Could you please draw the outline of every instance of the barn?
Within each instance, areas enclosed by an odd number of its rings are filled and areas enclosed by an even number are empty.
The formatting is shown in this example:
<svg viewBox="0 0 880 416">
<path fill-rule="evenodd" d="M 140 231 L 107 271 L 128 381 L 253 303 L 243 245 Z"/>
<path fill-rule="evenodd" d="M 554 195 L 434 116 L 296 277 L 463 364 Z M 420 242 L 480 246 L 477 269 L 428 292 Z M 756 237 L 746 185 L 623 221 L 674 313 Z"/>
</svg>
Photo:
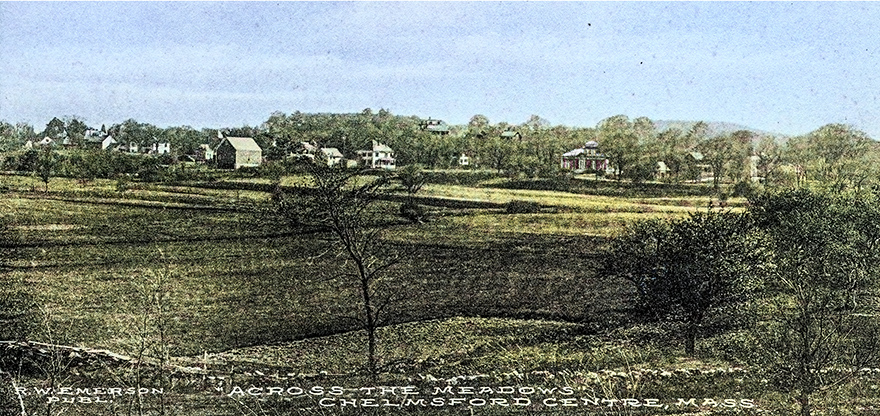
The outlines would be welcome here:
<svg viewBox="0 0 880 416">
<path fill-rule="evenodd" d="M 214 151 L 214 156 L 218 168 L 225 169 L 237 169 L 241 167 L 255 167 L 260 165 L 262 160 L 262 150 L 252 137 L 225 137 Z"/>
</svg>

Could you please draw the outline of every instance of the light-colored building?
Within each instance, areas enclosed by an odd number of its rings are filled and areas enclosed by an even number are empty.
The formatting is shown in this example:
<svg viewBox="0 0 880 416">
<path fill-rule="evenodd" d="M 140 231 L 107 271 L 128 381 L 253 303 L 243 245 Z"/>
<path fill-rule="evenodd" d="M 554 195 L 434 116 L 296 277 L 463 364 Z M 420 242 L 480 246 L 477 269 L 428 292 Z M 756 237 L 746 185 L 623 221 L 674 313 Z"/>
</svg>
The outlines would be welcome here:
<svg viewBox="0 0 880 416">
<path fill-rule="evenodd" d="M 430 117 L 426 120 L 420 120 L 420 129 L 434 134 L 441 135 L 447 135 L 450 133 L 450 129 L 448 125 L 442 120 L 432 119 Z"/>
<path fill-rule="evenodd" d="M 389 147 L 374 140 L 372 140 L 372 150 L 362 150 L 358 151 L 361 161 L 363 165 L 375 169 L 383 169 L 390 170 L 395 169 L 395 160 L 393 150 Z"/>
<path fill-rule="evenodd" d="M 153 143 L 149 151 L 150 154 L 166 154 L 170 153 L 170 143 L 164 142 L 158 143 Z"/>
<path fill-rule="evenodd" d="M 342 153 L 336 148 L 321 148 L 320 151 L 325 159 L 327 166 L 333 166 L 339 163 L 341 163 L 344 157 Z"/>
<path fill-rule="evenodd" d="M 214 160 L 214 151 L 209 144 L 200 144 L 195 151 L 194 159 L 198 162 L 206 162 Z"/>
<path fill-rule="evenodd" d="M 259 166 L 262 162 L 262 150 L 252 137 L 225 137 L 216 148 L 214 152 L 215 160 L 218 168 L 225 169 L 237 169 L 243 167 L 254 167 Z"/>
<path fill-rule="evenodd" d="M 101 144 L 101 150 L 105 150 L 110 147 L 115 145 L 118 143 L 112 136 L 108 135 L 100 142 Z"/>
</svg>

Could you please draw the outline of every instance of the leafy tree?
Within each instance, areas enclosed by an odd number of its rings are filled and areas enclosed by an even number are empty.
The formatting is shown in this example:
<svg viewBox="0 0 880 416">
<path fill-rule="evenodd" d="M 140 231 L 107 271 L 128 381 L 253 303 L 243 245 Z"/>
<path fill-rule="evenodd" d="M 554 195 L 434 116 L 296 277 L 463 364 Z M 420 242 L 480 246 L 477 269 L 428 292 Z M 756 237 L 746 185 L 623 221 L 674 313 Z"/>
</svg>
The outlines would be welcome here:
<svg viewBox="0 0 880 416">
<path fill-rule="evenodd" d="M 27 149 L 27 150 L 14 154 L 4 160 L 5 169 L 21 172 L 33 172 L 36 170 L 37 162 L 40 154 L 38 150 L 34 149 Z"/>
<path fill-rule="evenodd" d="M 814 161 L 816 179 L 838 190 L 857 187 L 867 178 L 863 175 L 867 170 L 869 160 L 865 156 L 869 155 L 873 149 L 870 145 L 873 141 L 864 133 L 845 125 L 835 124 L 829 124 L 818 129 L 808 135 L 808 142 Z"/>
<path fill-rule="evenodd" d="M 140 123 L 133 119 L 128 119 L 121 123 L 113 125 L 109 128 L 109 132 L 119 143 L 135 144 L 141 147 L 148 146 L 157 142 L 162 135 L 162 129 L 147 123 Z"/>
<path fill-rule="evenodd" d="M 484 115 L 478 114 L 475 115 L 469 120 L 467 128 L 467 134 L 472 137 L 482 140 L 486 139 L 491 133 L 491 128 L 489 119 Z"/>
<path fill-rule="evenodd" d="M 780 170 L 782 162 L 782 151 L 781 147 L 775 138 L 771 137 L 764 137 L 758 143 L 754 152 L 757 157 L 756 163 L 757 173 L 766 185 L 773 185 L 778 184 L 782 181 L 780 177 L 781 173 Z"/>
<path fill-rule="evenodd" d="M 495 136 L 483 141 L 480 151 L 481 159 L 490 167 L 498 171 L 499 173 L 510 167 L 510 164 L 515 154 L 515 146 L 512 142 L 505 140 L 498 136 Z"/>
<path fill-rule="evenodd" d="M 617 179 L 620 180 L 627 173 L 630 163 L 637 154 L 636 151 L 638 143 L 638 138 L 632 128 L 632 124 L 627 116 L 623 115 L 618 115 L 606 119 L 600 122 L 598 128 L 598 142 L 602 151 L 608 158 L 610 163 L 616 172 Z"/>
<path fill-rule="evenodd" d="M 667 179 L 672 182 L 678 182 L 686 177 L 687 158 L 688 152 L 692 146 L 687 143 L 685 134 L 680 130 L 675 128 L 671 128 L 658 133 L 657 139 L 657 149 L 658 159 L 664 162 L 668 168 Z"/>
<path fill-rule="evenodd" d="M 773 250 L 774 269 L 768 285 L 765 302 L 771 309 L 758 336 L 766 353 L 759 357 L 768 377 L 779 390 L 793 394 L 800 404 L 801 415 L 809 416 L 812 411 L 811 399 L 815 393 L 835 386 L 852 377 L 855 372 L 834 370 L 877 366 L 880 347 L 878 343 L 877 306 L 873 301 L 877 294 L 880 235 L 880 213 L 876 196 L 845 197 L 799 189 L 759 197 L 752 201 L 752 208 L 758 225 L 767 230 Z"/>
<path fill-rule="evenodd" d="M 319 227 L 328 231 L 333 235 L 341 253 L 348 261 L 343 264 L 339 276 L 352 286 L 359 294 L 359 312 L 358 321 L 367 336 L 367 370 L 374 378 L 378 370 L 377 343 L 377 330 L 382 323 L 380 314 L 390 301 L 385 295 L 383 286 L 385 273 L 396 263 L 393 256 L 382 257 L 388 252 L 383 249 L 381 237 L 383 227 L 377 224 L 374 202 L 387 190 L 388 179 L 382 176 L 370 180 L 366 170 L 347 170 L 338 166 L 330 166 L 320 163 L 303 163 L 311 183 L 284 190 L 279 187 L 273 198 L 280 213 L 294 224 Z"/>
<path fill-rule="evenodd" d="M 58 163 L 58 157 L 51 145 L 46 145 L 41 149 L 35 166 L 36 172 L 45 186 L 45 192 L 48 192 L 48 184 L 54 173 Z"/>
<path fill-rule="evenodd" d="M 35 139 L 36 137 L 33 127 L 25 123 L 19 123 L 13 124 L 1 121 L 0 122 L 0 152 L 5 152 L 19 149 L 29 140 Z"/>
<path fill-rule="evenodd" d="M 625 234 L 613 239 L 605 256 L 604 276 L 630 280 L 637 290 L 639 310 L 645 318 L 675 320 L 684 324 L 685 350 L 688 355 L 694 355 L 696 338 L 701 334 L 703 324 L 712 319 L 726 325 L 734 319 L 724 308 L 747 302 L 761 283 L 754 278 L 753 272 L 763 263 L 760 243 L 754 234 L 747 214 L 714 211 L 693 214 L 686 219 L 670 221 L 649 221 L 638 223 Z"/>
<path fill-rule="evenodd" d="M 40 135 L 55 140 L 63 137 L 66 132 L 65 127 L 65 123 L 61 120 L 56 117 L 54 117 L 46 126 L 44 130 Z"/>
<path fill-rule="evenodd" d="M 790 138 L 782 150 L 782 161 L 795 167 L 796 186 L 803 186 L 809 184 L 817 185 L 836 192 L 852 189 L 859 190 L 874 182 L 880 170 L 880 150 L 875 142 L 862 132 L 842 124 L 828 124 L 806 135 Z"/>
<path fill-rule="evenodd" d="M 733 138 L 729 135 L 722 134 L 711 137 L 698 144 L 699 151 L 703 154 L 705 163 L 708 164 L 712 172 L 713 180 L 713 187 L 716 193 L 719 191 L 720 183 L 732 168 L 731 164 L 739 155 Z"/>
<path fill-rule="evenodd" d="M 400 208 L 400 212 L 402 216 L 415 223 L 421 223 L 425 218 L 424 208 L 417 204 L 415 198 L 415 194 L 424 186 L 426 179 L 421 167 L 417 165 L 408 165 L 398 170 L 397 175 L 401 185 L 406 192 L 407 198 Z"/>
<path fill-rule="evenodd" d="M 66 118 L 64 130 L 66 131 L 68 139 L 70 140 L 71 144 L 78 145 L 82 145 L 86 132 L 89 128 L 84 122 L 75 117 Z"/>
<path fill-rule="evenodd" d="M 190 155 L 194 154 L 201 144 L 208 143 L 209 139 L 216 136 L 207 136 L 203 133 L 189 126 L 167 127 L 162 133 L 162 139 L 170 145 L 172 154 L 178 157 L 185 155 Z"/>
</svg>

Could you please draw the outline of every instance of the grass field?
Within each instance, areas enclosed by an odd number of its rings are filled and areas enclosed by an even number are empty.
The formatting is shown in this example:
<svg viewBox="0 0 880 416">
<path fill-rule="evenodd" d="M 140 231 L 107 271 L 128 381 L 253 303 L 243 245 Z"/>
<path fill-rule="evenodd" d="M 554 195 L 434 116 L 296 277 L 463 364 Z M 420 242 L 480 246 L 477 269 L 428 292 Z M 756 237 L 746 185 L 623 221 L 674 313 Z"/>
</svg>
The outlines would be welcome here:
<svg viewBox="0 0 880 416">
<path fill-rule="evenodd" d="M 322 409 L 313 399 L 301 402 L 247 397 L 237 401 L 211 390 L 228 392 L 233 382 L 246 386 L 272 383 L 358 386 L 369 383 L 361 373 L 364 342 L 355 322 L 357 292 L 338 275 L 343 260 L 334 256 L 329 236 L 314 230 L 290 227 L 270 209 L 270 192 L 255 190 L 272 182 L 237 179 L 218 184 L 132 184 L 122 193 L 113 181 L 98 180 L 84 185 L 67 179 L 52 179 L 47 194 L 35 177 L 1 176 L 0 213 L 20 238 L 12 270 L 3 277 L 5 290 L 24 290 L 42 307 L 31 340 L 103 349 L 134 356 L 141 352 L 159 356 L 155 325 L 164 327 L 161 342 L 175 364 L 212 370 L 227 377 L 180 384 L 168 396 L 173 403 L 167 414 L 390 414 L 395 409 Z M 740 363 L 729 360 L 717 346 L 725 342 L 721 337 L 702 341 L 696 358 L 684 358 L 676 341 L 657 327 L 631 325 L 627 308 L 633 289 L 628 283 L 596 277 L 603 240 L 637 219 L 679 217 L 710 206 L 708 196 L 608 196 L 549 190 L 509 189 L 494 182 L 473 185 L 429 184 L 418 194 L 428 200 L 429 221 L 419 225 L 396 220 L 384 233 L 390 255 L 404 259 L 389 273 L 391 302 L 379 334 L 384 384 L 431 387 L 453 385 L 568 386 L 589 397 L 676 399 L 680 397 L 755 399 L 758 409 L 701 406 L 652 410 L 655 414 L 737 414 L 780 413 L 794 409 L 793 404 L 772 394 Z M 526 413 L 581 414 L 585 409 L 516 409 L 464 407 L 428 409 L 435 414 L 520 414 Z M 515 200 L 540 203 L 541 213 L 506 214 L 502 204 Z M 840 388 L 861 389 L 865 409 L 877 395 L 873 375 L 860 384 Z M 596 414 L 644 414 L 634 409 L 601 407 L 586 409 Z M 73 414 L 107 414 L 105 407 L 71 407 Z M 132 408 L 113 407 L 111 414 L 131 414 Z M 725 202 L 737 209 L 744 201 L 733 199 Z M 464 201 L 489 204 L 472 209 Z M 283 178 L 282 184 L 298 183 L 299 178 Z M 407 413 L 423 413 L 426 409 L 405 409 Z M 81 374 L 80 383 L 95 382 Z M 397 206 L 387 201 L 389 213 Z"/>
</svg>

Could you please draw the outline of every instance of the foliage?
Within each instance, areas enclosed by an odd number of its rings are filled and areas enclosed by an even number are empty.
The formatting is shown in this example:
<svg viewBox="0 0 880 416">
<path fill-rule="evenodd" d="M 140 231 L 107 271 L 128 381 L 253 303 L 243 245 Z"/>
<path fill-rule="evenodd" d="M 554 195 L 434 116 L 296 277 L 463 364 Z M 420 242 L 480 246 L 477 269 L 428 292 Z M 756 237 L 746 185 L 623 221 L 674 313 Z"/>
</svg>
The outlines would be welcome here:
<svg viewBox="0 0 880 416">
<path fill-rule="evenodd" d="M 742 305 L 749 301 L 760 284 L 753 275 L 763 262 L 759 241 L 753 233 L 748 216 L 740 213 L 710 211 L 695 213 L 684 219 L 665 221 L 659 220 L 642 222 L 635 225 L 623 235 L 613 239 L 604 257 L 603 274 L 608 277 L 623 278 L 632 282 L 637 292 L 637 303 L 642 316 L 678 321 L 685 325 L 686 353 L 692 355 L 695 349 L 695 341 L 706 321 L 712 319 L 729 326 L 735 317 L 729 313 L 729 305 Z"/>
<path fill-rule="evenodd" d="M 407 165 L 398 171 L 396 176 L 407 195 L 406 200 L 400 207 L 400 212 L 401 216 L 414 223 L 420 223 L 424 221 L 426 216 L 424 208 L 417 203 L 414 197 L 417 192 L 425 185 L 426 177 L 420 165 Z"/>
<path fill-rule="evenodd" d="M 761 332 L 762 346 L 767 352 L 762 358 L 769 377 L 779 390 L 793 393 L 801 405 L 801 415 L 810 415 L 812 408 L 811 399 L 814 394 L 849 377 L 852 373 L 827 372 L 828 368 L 844 368 L 857 369 L 878 363 L 880 347 L 877 342 L 876 303 L 880 240 L 880 214 L 875 197 L 867 195 L 845 197 L 804 190 L 795 190 L 758 197 L 752 203 L 757 223 L 768 231 L 773 247 L 774 272 L 769 282 L 766 300 L 772 309 Z"/>
<path fill-rule="evenodd" d="M 505 204 L 505 212 L 509 214 L 515 214 L 536 213 L 540 212 L 541 206 L 539 203 L 531 201 L 517 200 L 513 200 Z"/>
<path fill-rule="evenodd" d="M 397 178 L 408 195 L 414 195 L 423 187 L 426 182 L 426 177 L 421 166 L 417 165 L 407 165 L 397 171 Z"/>
<path fill-rule="evenodd" d="M 58 163 L 58 159 L 52 147 L 47 145 L 41 149 L 35 168 L 35 172 L 40 178 L 45 185 L 45 191 L 48 192 L 48 185 L 51 178 L 55 173 Z"/>
<path fill-rule="evenodd" d="M 19 172 L 32 172 L 36 169 L 39 156 L 39 152 L 34 149 L 26 149 L 28 150 L 13 153 L 5 158 L 4 163 L 4 169 L 7 170 Z"/>
<path fill-rule="evenodd" d="M 745 171 L 752 148 L 751 141 L 753 133 L 741 130 L 729 134 L 712 136 L 698 143 L 697 149 L 704 155 L 704 162 L 711 168 L 715 190 L 718 192 L 721 182 L 726 178 L 733 182 L 748 180 L 750 175 Z"/>
</svg>

